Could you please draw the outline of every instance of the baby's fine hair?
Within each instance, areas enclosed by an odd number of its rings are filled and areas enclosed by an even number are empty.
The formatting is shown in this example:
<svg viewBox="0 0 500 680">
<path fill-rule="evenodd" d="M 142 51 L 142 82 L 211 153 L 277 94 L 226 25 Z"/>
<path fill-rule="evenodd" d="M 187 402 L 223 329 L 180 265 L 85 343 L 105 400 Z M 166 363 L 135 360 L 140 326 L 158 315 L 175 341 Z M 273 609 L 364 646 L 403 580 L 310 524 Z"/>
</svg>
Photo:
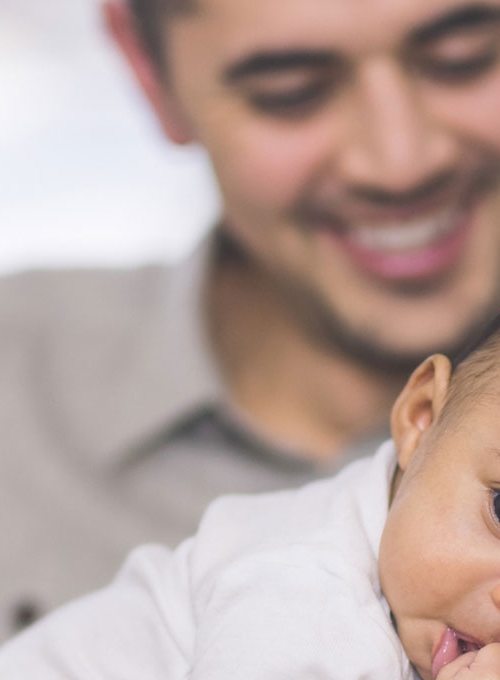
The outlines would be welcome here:
<svg viewBox="0 0 500 680">
<path fill-rule="evenodd" d="M 447 400 L 443 414 L 443 418 L 465 408 L 470 408 L 478 399 L 495 394 L 500 396 L 500 312 L 485 325 L 481 327 L 466 346 L 455 357 L 451 357 L 452 373 Z"/>
</svg>

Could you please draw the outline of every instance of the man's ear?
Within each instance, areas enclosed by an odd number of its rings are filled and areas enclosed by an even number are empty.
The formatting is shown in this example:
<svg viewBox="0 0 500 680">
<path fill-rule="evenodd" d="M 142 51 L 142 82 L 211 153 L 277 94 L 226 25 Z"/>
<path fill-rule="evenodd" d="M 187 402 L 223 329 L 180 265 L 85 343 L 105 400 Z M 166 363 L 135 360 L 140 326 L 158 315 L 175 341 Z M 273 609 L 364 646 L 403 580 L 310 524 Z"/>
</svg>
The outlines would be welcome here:
<svg viewBox="0 0 500 680">
<path fill-rule="evenodd" d="M 436 354 L 423 361 L 412 374 L 405 387 L 397 399 L 392 410 L 391 419 L 391 430 L 398 454 L 399 467 L 404 471 L 423 434 L 437 418 L 441 412 L 445 402 L 451 374 L 451 364 L 448 358 L 440 354 Z"/>
<path fill-rule="evenodd" d="M 145 47 L 139 31 L 136 20 L 129 6 L 128 0 L 106 0 L 101 4 L 105 23 L 114 40 L 132 69 L 141 88 L 152 106 L 163 129 L 169 138 L 177 144 L 185 144 L 193 141 L 187 122 L 183 118 L 177 104 L 161 74 L 159 67 L 156 65 Z"/>
</svg>

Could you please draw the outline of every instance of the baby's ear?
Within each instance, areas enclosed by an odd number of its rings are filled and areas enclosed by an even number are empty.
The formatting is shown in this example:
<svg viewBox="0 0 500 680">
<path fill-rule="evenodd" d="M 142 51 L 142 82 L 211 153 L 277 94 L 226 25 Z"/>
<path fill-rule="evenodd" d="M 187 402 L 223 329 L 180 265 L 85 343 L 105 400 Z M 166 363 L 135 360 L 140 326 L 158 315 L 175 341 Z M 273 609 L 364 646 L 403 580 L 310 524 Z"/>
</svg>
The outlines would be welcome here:
<svg viewBox="0 0 500 680">
<path fill-rule="evenodd" d="M 428 358 L 415 369 L 402 392 L 397 399 L 392 410 L 391 419 L 391 430 L 398 454 L 399 467 L 404 470 L 418 445 L 422 435 L 436 419 L 440 414 L 445 402 L 451 374 L 451 364 L 448 358 L 439 353 Z"/>
</svg>

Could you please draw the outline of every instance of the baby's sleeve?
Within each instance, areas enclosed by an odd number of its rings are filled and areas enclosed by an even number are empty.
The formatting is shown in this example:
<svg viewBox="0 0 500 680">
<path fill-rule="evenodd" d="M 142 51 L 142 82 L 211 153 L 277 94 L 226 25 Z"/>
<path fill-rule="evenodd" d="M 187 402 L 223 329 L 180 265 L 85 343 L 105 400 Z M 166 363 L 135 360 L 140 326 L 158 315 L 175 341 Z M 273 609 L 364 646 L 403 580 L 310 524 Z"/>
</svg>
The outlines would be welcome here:
<svg viewBox="0 0 500 680">
<path fill-rule="evenodd" d="M 140 547 L 132 553 L 114 581 L 109 587 L 67 605 L 6 644 L 0 651 L 0 679 L 5 680 L 138 680 L 182 680 L 187 677 L 194 639 L 194 630 L 187 565 L 192 543 L 187 541 L 174 552 L 156 545 Z"/>
</svg>

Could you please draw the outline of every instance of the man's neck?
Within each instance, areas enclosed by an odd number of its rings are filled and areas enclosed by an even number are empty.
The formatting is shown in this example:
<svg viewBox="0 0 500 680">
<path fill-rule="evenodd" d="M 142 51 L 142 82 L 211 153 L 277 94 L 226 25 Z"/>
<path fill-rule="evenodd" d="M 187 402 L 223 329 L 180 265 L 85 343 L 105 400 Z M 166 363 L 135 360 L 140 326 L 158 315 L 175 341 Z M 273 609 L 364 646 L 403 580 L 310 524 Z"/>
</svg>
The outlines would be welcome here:
<svg viewBox="0 0 500 680">
<path fill-rule="evenodd" d="M 300 451 L 310 460 L 325 461 L 340 454 L 341 449 L 357 438 L 379 426 L 386 426 L 392 403 L 403 384 L 405 376 L 385 376 L 338 352 L 323 349 L 314 343 L 298 326 L 289 315 L 279 294 L 248 262 L 224 257 L 214 271 L 209 308 L 213 344 L 223 376 L 236 405 L 264 436 Z"/>
</svg>

